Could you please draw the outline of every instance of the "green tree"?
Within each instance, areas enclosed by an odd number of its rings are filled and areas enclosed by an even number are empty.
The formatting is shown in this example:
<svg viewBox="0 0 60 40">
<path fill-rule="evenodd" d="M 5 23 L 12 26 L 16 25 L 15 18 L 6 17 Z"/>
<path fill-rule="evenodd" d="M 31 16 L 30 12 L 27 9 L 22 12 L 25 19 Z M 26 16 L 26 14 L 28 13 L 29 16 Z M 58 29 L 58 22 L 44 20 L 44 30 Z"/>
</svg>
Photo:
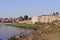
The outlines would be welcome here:
<svg viewBox="0 0 60 40">
<path fill-rule="evenodd" d="M 28 20 L 28 15 L 25 15 L 24 18 L 24 20 Z"/>
<path fill-rule="evenodd" d="M 56 15 L 59 15 L 59 12 L 56 12 Z"/>
<path fill-rule="evenodd" d="M 30 21 L 32 18 L 29 18 Z"/>
</svg>

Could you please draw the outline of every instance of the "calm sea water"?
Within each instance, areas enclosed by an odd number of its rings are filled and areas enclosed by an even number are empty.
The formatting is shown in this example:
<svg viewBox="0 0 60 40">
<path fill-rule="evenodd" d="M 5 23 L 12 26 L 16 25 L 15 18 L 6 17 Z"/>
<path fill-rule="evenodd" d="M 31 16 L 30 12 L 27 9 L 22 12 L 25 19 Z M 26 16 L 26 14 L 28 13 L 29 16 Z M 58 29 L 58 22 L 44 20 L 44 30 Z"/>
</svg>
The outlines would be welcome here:
<svg viewBox="0 0 60 40">
<path fill-rule="evenodd" d="M 3 39 L 10 36 L 14 34 L 18 34 L 22 32 L 24 32 L 28 34 L 32 31 L 33 31 L 33 30 L 20 28 L 11 26 L 1 26 L 0 24 L 0 40 L 4 40 Z"/>
</svg>

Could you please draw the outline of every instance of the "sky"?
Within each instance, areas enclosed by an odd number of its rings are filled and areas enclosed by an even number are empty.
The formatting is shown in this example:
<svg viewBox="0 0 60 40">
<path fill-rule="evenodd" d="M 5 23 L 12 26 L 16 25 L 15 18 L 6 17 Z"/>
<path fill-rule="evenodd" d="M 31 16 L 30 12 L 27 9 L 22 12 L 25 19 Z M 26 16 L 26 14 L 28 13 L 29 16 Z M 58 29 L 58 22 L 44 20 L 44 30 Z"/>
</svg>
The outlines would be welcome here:
<svg viewBox="0 0 60 40">
<path fill-rule="evenodd" d="M 0 17 L 17 17 L 26 15 L 31 16 L 36 16 L 44 14 L 52 14 L 54 12 L 60 12 L 60 0 L 0 0 Z"/>
</svg>

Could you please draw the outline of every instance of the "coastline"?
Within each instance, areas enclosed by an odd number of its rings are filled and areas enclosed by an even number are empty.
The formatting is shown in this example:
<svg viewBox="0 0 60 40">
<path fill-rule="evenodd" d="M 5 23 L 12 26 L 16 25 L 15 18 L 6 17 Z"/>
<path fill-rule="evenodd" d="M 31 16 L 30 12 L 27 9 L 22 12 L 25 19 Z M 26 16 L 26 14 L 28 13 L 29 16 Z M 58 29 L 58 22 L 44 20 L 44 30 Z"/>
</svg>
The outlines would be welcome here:
<svg viewBox="0 0 60 40">
<path fill-rule="evenodd" d="M 25 24 L 13 23 L 9 23 L 11 24 L 7 24 L 5 25 L 11 26 L 23 28 L 28 29 L 34 29 L 34 30 L 39 28 L 41 25 L 31 24 Z"/>
<path fill-rule="evenodd" d="M 56 26 L 52 25 L 54 26 L 45 26 L 43 27 L 41 26 L 36 30 L 27 35 L 27 34 L 23 32 L 19 34 L 15 34 L 10 37 L 9 37 L 4 40 L 60 40 L 60 26 Z"/>
</svg>

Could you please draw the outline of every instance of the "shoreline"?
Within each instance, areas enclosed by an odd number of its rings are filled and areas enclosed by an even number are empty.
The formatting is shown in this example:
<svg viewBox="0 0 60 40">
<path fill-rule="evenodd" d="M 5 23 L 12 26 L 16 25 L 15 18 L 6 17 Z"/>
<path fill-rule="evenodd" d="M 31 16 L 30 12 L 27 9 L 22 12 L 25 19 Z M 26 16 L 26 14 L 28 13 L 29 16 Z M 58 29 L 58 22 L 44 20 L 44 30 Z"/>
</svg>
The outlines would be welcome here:
<svg viewBox="0 0 60 40">
<path fill-rule="evenodd" d="M 40 27 L 36 30 L 32 32 L 27 35 L 27 34 L 23 32 L 19 34 L 15 34 L 10 37 L 9 37 L 4 40 L 53 40 L 51 39 L 56 40 L 54 39 L 59 40 L 60 40 L 60 35 L 59 37 L 60 33 L 60 26 L 56 26 L 52 25 L 54 26 L 49 26 L 45 27 L 47 26 L 41 27 L 43 26 Z"/>
<path fill-rule="evenodd" d="M 36 30 L 42 25 L 30 24 L 24 24 L 14 23 L 10 23 L 12 24 L 7 24 L 5 25 L 11 26 L 23 28 L 28 29 L 32 29 Z"/>
</svg>

